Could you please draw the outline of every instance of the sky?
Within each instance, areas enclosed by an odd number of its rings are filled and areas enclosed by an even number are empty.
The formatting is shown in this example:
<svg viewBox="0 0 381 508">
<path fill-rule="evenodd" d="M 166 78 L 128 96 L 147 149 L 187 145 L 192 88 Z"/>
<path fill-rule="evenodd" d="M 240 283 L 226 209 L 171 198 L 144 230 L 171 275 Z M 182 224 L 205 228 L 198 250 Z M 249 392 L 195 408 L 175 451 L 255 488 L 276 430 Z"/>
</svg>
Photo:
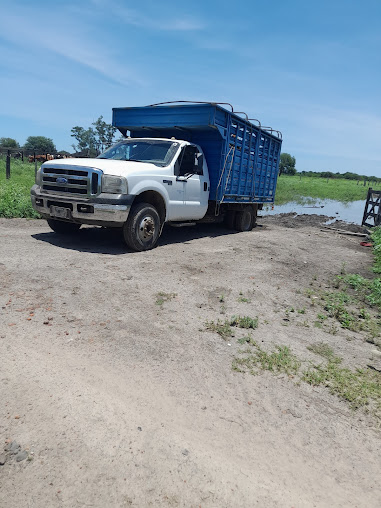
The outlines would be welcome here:
<svg viewBox="0 0 381 508">
<path fill-rule="evenodd" d="M 100 115 L 111 124 L 113 107 L 140 106 L 171 100 L 219 101 L 232 103 L 236 111 L 242 111 L 283 133 L 282 151 L 295 156 L 297 171 L 314 171 L 353 172 L 381 177 L 381 0 L 271 0 L 242 0 L 238 2 L 219 0 L 168 1 L 90 0 L 0 0 L 0 137 L 14 137 L 22 146 L 28 136 L 44 136 L 52 138 L 58 150 L 72 151 L 71 127 L 79 125 L 88 128 Z"/>
</svg>

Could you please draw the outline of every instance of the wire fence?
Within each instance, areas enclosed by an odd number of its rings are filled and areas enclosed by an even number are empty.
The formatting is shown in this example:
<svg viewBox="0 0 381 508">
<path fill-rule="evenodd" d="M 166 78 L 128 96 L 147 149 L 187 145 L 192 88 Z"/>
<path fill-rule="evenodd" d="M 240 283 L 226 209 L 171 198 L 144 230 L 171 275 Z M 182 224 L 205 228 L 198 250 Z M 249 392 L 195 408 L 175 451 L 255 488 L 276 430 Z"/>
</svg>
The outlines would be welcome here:
<svg viewBox="0 0 381 508">
<path fill-rule="evenodd" d="M 11 160 L 19 160 L 25 162 L 34 163 L 35 167 L 35 174 L 37 171 L 37 167 L 38 163 L 42 163 L 51 160 L 56 159 L 60 159 L 78 157 L 88 157 L 88 155 L 84 153 L 77 153 L 72 155 L 62 152 L 56 152 L 46 153 L 48 152 L 43 153 L 36 151 L 29 150 L 25 150 L 18 148 L 14 148 L 0 147 L 0 158 L 5 158 L 6 179 L 9 179 L 11 176 Z"/>
</svg>

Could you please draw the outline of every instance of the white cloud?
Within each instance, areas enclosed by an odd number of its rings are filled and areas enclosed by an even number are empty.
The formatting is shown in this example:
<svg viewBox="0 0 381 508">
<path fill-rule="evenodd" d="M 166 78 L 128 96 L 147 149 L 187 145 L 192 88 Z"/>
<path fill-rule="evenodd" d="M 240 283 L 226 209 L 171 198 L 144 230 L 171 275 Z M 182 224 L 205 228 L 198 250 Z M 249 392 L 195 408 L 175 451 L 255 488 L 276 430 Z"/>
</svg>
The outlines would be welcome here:
<svg viewBox="0 0 381 508">
<path fill-rule="evenodd" d="M 35 10 L 31 11 L 23 9 L 22 13 L 13 10 L 12 14 L 3 13 L 2 20 L 3 24 L 1 32 L 2 37 L 17 46 L 32 48 L 43 51 L 39 57 L 39 62 L 35 64 L 43 69 L 44 52 L 52 52 L 65 58 L 97 72 L 112 81 L 125 85 L 132 82 L 142 85 L 142 80 L 133 70 L 128 68 L 125 63 L 121 64 L 113 56 L 113 50 L 109 50 L 106 45 L 100 43 L 87 33 L 84 26 L 67 17 L 62 12 L 59 16 L 54 13 L 39 12 Z"/>
<path fill-rule="evenodd" d="M 99 9 L 107 13 L 112 13 L 116 20 L 121 20 L 125 23 L 130 25 L 157 31 L 173 31 L 184 32 L 199 31 L 205 29 L 206 25 L 201 19 L 181 13 L 173 16 L 172 11 L 176 12 L 179 9 L 174 9 L 171 2 L 169 12 L 162 3 L 158 4 L 159 8 L 158 12 L 149 16 L 143 8 L 139 11 L 130 7 L 126 7 L 124 3 L 118 1 L 92 0 L 92 3 Z M 151 8 L 151 11 L 156 10 Z"/>
</svg>

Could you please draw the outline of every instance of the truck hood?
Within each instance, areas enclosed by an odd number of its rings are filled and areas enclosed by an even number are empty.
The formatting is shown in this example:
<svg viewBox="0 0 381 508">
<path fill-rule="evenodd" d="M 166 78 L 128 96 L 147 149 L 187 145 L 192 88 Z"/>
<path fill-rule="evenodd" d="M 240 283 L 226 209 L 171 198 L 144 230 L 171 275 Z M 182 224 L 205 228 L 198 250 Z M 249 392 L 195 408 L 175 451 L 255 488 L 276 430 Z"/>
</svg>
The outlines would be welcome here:
<svg viewBox="0 0 381 508">
<path fill-rule="evenodd" d="M 71 167 L 88 167 L 101 170 L 106 174 L 128 177 L 130 175 L 134 175 L 138 174 L 142 175 L 147 174 L 151 174 L 156 171 L 160 172 L 163 168 L 150 163 L 144 163 L 133 161 L 122 161 L 109 159 L 73 158 L 71 159 L 58 159 L 45 162 L 41 167 L 52 168 L 58 168 L 62 167 L 67 169 Z"/>
</svg>

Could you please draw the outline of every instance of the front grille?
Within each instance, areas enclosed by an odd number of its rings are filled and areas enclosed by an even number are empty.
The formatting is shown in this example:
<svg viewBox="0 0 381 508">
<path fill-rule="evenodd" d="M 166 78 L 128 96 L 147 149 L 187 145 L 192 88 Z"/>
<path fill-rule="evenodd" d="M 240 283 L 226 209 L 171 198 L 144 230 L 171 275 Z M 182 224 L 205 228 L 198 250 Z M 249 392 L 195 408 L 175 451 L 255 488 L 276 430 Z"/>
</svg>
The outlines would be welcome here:
<svg viewBox="0 0 381 508">
<path fill-rule="evenodd" d="M 101 177 L 102 171 L 91 168 L 87 168 L 68 166 L 64 166 L 56 167 L 52 166 L 42 167 L 42 190 L 51 193 L 65 195 L 77 195 L 83 197 L 89 197 L 94 196 L 100 193 Z"/>
</svg>

